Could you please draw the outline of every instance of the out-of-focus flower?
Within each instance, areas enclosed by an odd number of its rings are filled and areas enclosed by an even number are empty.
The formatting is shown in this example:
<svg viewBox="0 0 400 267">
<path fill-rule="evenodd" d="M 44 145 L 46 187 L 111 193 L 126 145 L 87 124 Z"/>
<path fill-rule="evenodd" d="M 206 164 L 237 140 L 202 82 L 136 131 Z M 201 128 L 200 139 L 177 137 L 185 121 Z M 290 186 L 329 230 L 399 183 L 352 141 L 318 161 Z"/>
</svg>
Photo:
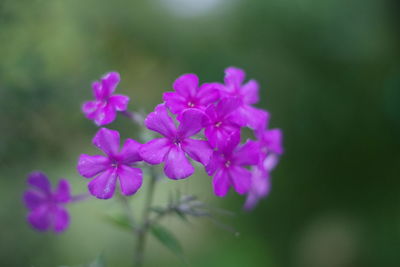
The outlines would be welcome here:
<svg viewBox="0 0 400 267">
<path fill-rule="evenodd" d="M 246 166 L 255 165 L 259 162 L 260 152 L 258 143 L 254 141 L 248 141 L 243 145 L 238 146 L 240 139 L 240 135 L 237 131 L 229 137 L 225 147 L 223 147 L 213 153 L 209 163 L 206 167 L 206 171 L 210 176 L 214 176 L 213 181 L 213 187 L 216 195 L 222 197 L 226 195 L 230 187 L 233 186 L 236 191 L 240 194 L 244 194 L 249 191 L 251 184 L 251 172 L 243 167 Z"/>
<path fill-rule="evenodd" d="M 166 103 L 171 112 L 179 115 L 183 111 L 189 108 L 195 108 L 203 110 L 210 104 L 218 100 L 219 96 L 219 91 L 220 85 L 215 83 L 206 83 L 200 86 L 198 77 L 194 74 L 185 74 L 176 79 L 173 85 L 174 92 L 165 92 L 163 95 L 163 99 Z"/>
<path fill-rule="evenodd" d="M 68 181 L 63 179 L 60 180 L 57 187 L 54 192 L 52 192 L 50 183 L 46 175 L 41 172 L 32 172 L 28 177 L 27 182 L 30 188 L 24 192 L 24 202 L 29 211 L 28 217 L 28 221 L 36 230 L 43 231 L 52 230 L 58 233 L 63 231 L 69 226 L 69 214 L 65 207 L 65 205 L 71 201 L 70 188 Z"/>
<path fill-rule="evenodd" d="M 234 117 L 238 114 L 234 111 L 239 107 L 240 101 L 235 97 L 230 97 L 222 100 L 216 105 L 211 105 L 207 108 L 205 112 L 208 118 L 207 126 L 206 127 L 204 133 L 208 140 L 210 144 L 213 148 L 217 148 L 226 146 L 226 143 L 230 135 L 236 132 L 240 132 L 240 125 L 236 123 Z"/>
<path fill-rule="evenodd" d="M 167 177 L 174 179 L 182 179 L 194 174 L 194 169 L 187 156 L 205 165 L 208 164 L 212 151 L 207 141 L 203 140 L 198 140 L 189 138 L 202 130 L 206 121 L 206 117 L 204 113 L 197 109 L 187 109 L 182 113 L 181 120 L 178 129 L 169 115 L 165 104 L 161 104 L 156 107 L 154 112 L 150 113 L 145 120 L 145 124 L 148 129 L 155 131 L 164 136 L 164 138 L 157 138 L 141 146 L 140 151 L 141 158 L 150 164 L 159 164 L 165 161 L 164 171 Z"/>
<path fill-rule="evenodd" d="M 125 142 L 121 150 L 119 150 L 120 142 L 120 136 L 118 131 L 101 128 L 97 133 L 93 139 L 93 144 L 105 153 L 107 156 L 99 155 L 90 155 L 82 154 L 79 159 L 77 169 L 82 176 L 89 178 L 96 176 L 88 185 L 89 190 L 92 195 L 100 199 L 108 199 L 112 197 L 115 190 L 117 179 L 119 180 L 122 195 L 132 195 L 142 186 L 142 170 L 139 168 L 132 167 L 133 164 L 142 160 L 138 152 L 140 144 L 134 140 L 128 138 Z"/>
<path fill-rule="evenodd" d="M 252 168 L 251 185 L 244 207 L 246 210 L 250 210 L 254 208 L 260 200 L 268 195 L 270 190 L 271 184 L 271 179 L 270 174 L 279 162 L 279 156 L 283 153 L 282 138 L 282 133 L 280 129 L 262 130 L 256 131 L 256 135 L 258 138 L 258 142 L 260 145 L 260 160 L 258 165 L 253 167 Z"/>
<path fill-rule="evenodd" d="M 263 123 L 265 122 L 268 115 L 267 111 L 262 110 L 251 106 L 259 101 L 259 85 L 255 80 L 251 80 L 244 84 L 243 83 L 245 79 L 245 72 L 241 69 L 233 67 L 228 67 L 225 71 L 225 77 L 224 79 L 225 83 L 220 92 L 222 97 L 237 97 L 240 101 L 240 102 L 236 111 L 235 121 L 243 126 L 247 126 L 253 129 L 258 129 L 264 127 Z"/>
<path fill-rule="evenodd" d="M 85 102 L 82 107 L 82 110 L 88 119 L 92 120 L 99 126 L 105 125 L 110 123 L 115 120 L 117 111 L 126 111 L 129 100 L 129 97 L 124 95 L 113 95 L 114 92 L 120 80 L 120 75 L 116 72 L 110 72 L 103 76 L 100 81 L 95 81 L 92 85 L 93 93 L 95 100 Z"/>
</svg>

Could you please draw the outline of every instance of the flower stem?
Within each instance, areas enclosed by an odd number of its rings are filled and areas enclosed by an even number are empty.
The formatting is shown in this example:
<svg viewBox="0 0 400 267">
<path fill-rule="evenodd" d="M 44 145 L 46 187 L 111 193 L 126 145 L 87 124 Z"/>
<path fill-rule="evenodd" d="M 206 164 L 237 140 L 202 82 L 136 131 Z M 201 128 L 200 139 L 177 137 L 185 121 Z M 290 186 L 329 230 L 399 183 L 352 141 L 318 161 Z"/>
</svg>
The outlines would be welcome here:
<svg viewBox="0 0 400 267">
<path fill-rule="evenodd" d="M 137 233 L 137 237 L 136 246 L 134 252 L 134 267 L 138 267 L 142 266 L 143 262 L 146 239 L 147 233 L 149 229 L 150 224 L 149 223 L 149 219 L 150 209 L 152 204 L 157 176 L 154 169 L 150 167 L 151 176 L 150 183 L 147 194 L 144 206 L 142 222 L 142 226 L 138 228 Z"/>
</svg>

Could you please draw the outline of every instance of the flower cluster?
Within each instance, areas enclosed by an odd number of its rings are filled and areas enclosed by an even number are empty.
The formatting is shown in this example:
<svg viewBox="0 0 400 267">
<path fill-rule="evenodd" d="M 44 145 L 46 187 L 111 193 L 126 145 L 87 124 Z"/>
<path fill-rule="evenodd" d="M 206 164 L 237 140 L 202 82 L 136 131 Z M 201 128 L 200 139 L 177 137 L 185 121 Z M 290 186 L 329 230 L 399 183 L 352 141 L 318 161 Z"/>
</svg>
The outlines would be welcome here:
<svg viewBox="0 0 400 267">
<path fill-rule="evenodd" d="M 144 120 L 144 127 L 161 135 L 159 137 L 142 144 L 132 139 L 126 140 L 121 150 L 119 150 L 119 135 L 118 131 L 101 128 L 93 139 L 93 144 L 104 152 L 107 156 L 99 155 L 92 156 L 84 154 L 80 156 L 77 169 L 80 174 L 87 178 L 95 177 L 89 184 L 89 192 L 97 198 L 106 199 L 113 197 L 118 180 L 123 195 L 133 195 L 142 185 L 142 170 L 134 165 L 141 161 L 151 165 L 164 164 L 164 172 L 167 177 L 175 180 L 187 178 L 195 172 L 191 159 L 203 165 L 208 175 L 213 177 L 213 188 L 216 196 L 224 197 L 232 186 L 238 194 L 247 194 L 245 208 L 250 209 L 263 197 L 268 194 L 270 185 L 270 173 L 277 163 L 282 152 L 282 132 L 278 129 L 268 129 L 269 113 L 254 106 L 259 100 L 259 85 L 255 80 L 245 81 L 245 71 L 234 67 L 230 67 L 225 70 L 224 83 L 200 83 L 196 74 L 184 74 L 173 83 L 173 92 L 164 92 L 163 97 L 164 103 L 158 105 Z M 83 106 L 84 114 L 99 126 L 111 123 L 116 117 L 117 111 L 126 111 L 129 97 L 121 95 L 112 95 L 120 79 L 118 73 L 113 72 L 105 75 L 100 82 L 93 83 L 93 90 L 96 100 L 86 102 Z M 255 139 L 246 141 L 241 145 L 241 131 L 245 126 L 254 132 Z"/>
</svg>

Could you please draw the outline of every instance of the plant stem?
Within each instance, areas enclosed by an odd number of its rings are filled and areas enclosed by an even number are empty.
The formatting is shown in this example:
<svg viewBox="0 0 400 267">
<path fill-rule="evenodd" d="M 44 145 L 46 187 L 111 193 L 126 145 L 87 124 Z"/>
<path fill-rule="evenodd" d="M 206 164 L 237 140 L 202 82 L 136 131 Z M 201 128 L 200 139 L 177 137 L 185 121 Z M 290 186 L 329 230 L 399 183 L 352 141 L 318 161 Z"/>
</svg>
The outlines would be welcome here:
<svg viewBox="0 0 400 267">
<path fill-rule="evenodd" d="M 136 246 L 134 252 L 134 266 L 139 267 L 143 265 L 144 251 L 147 233 L 149 229 L 149 216 L 153 198 L 155 186 L 157 178 L 155 171 L 152 167 L 150 167 L 151 177 L 150 183 L 149 187 L 144 206 L 142 222 L 142 226 L 138 228 L 137 233 L 137 237 Z"/>
</svg>

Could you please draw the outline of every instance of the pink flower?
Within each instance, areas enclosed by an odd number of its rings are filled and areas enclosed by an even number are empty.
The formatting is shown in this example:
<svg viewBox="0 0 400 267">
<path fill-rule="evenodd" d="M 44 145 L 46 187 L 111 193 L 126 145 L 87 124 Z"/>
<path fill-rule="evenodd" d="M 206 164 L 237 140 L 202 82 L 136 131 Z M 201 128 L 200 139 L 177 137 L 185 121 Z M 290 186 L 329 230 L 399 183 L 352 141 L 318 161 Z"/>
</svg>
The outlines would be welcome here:
<svg viewBox="0 0 400 267">
<path fill-rule="evenodd" d="M 182 113 L 180 125 L 176 127 L 172 119 L 168 114 L 165 104 L 161 104 L 156 107 L 154 112 L 150 113 L 145 120 L 145 124 L 148 129 L 155 131 L 164 136 L 164 138 L 157 138 L 141 146 L 140 150 L 140 154 L 144 161 L 150 164 L 159 164 L 165 161 L 164 171 L 167 177 L 174 179 L 182 179 L 194 174 L 194 168 L 189 161 L 188 156 L 194 160 L 199 162 L 204 165 L 208 164 L 212 151 L 207 141 L 203 140 L 198 140 L 189 138 L 201 131 L 206 120 L 206 117 L 202 111 L 195 109 L 187 109 Z"/>
<path fill-rule="evenodd" d="M 220 150 L 214 152 L 209 164 L 206 167 L 206 171 L 210 176 L 214 176 L 213 181 L 213 187 L 216 195 L 222 197 L 226 195 L 232 185 L 238 194 L 244 194 L 249 191 L 251 184 L 251 172 L 243 166 L 255 165 L 258 164 L 260 152 L 258 143 L 253 141 L 248 141 L 243 145 L 238 146 L 240 139 L 240 134 L 237 132 L 231 135 L 228 139 L 225 147 L 220 148 Z"/>
<path fill-rule="evenodd" d="M 237 97 L 240 101 L 236 114 L 235 121 L 242 126 L 247 126 L 254 129 L 262 128 L 265 121 L 268 115 L 266 111 L 251 106 L 255 104 L 259 101 L 259 85 L 255 80 L 251 80 L 244 84 L 243 84 L 245 77 L 245 72 L 241 69 L 233 67 L 228 67 L 225 71 L 225 79 L 224 77 L 225 84 L 220 94 L 224 97 Z"/>
<path fill-rule="evenodd" d="M 120 75 L 116 72 L 110 72 L 103 76 L 100 81 L 95 81 L 92 85 L 93 93 L 95 100 L 85 102 L 82 107 L 82 110 L 88 119 L 93 120 L 99 126 L 105 125 L 110 123 L 115 120 L 117 111 L 126 111 L 129 100 L 129 97 L 122 95 L 113 95 L 114 92 L 120 80 Z"/>
<path fill-rule="evenodd" d="M 221 86 L 217 84 L 205 83 L 199 87 L 199 80 L 196 74 L 185 74 L 176 79 L 173 85 L 175 92 L 165 92 L 163 95 L 163 99 L 166 103 L 171 112 L 175 114 L 179 114 L 186 109 L 191 108 L 195 108 L 203 110 L 210 104 L 218 100 L 219 96 L 219 92 L 217 88 Z"/>
<path fill-rule="evenodd" d="M 79 159 L 77 168 L 79 173 L 83 176 L 87 178 L 95 177 L 88 185 L 89 190 L 92 195 L 100 199 L 108 199 L 112 197 L 115 190 L 117 179 L 119 180 L 122 195 L 132 195 L 142 186 L 142 170 L 139 168 L 132 167 L 133 164 L 142 160 L 138 152 L 140 144 L 132 139 L 127 139 L 124 144 L 121 150 L 119 150 L 120 136 L 118 131 L 101 128 L 97 133 L 93 139 L 93 144 L 104 152 L 107 156 L 99 155 L 93 156 L 82 154 Z"/>
<path fill-rule="evenodd" d="M 54 192 L 52 192 L 50 183 L 46 175 L 41 172 L 32 172 L 28 177 L 28 184 L 30 187 L 24 194 L 24 201 L 26 206 L 29 210 L 28 221 L 34 228 L 40 231 L 54 230 L 56 232 L 62 232 L 69 226 L 69 214 L 65 207 L 65 205 L 71 202 L 70 187 L 68 181 L 63 179 L 59 181 L 58 185 Z"/>
</svg>

